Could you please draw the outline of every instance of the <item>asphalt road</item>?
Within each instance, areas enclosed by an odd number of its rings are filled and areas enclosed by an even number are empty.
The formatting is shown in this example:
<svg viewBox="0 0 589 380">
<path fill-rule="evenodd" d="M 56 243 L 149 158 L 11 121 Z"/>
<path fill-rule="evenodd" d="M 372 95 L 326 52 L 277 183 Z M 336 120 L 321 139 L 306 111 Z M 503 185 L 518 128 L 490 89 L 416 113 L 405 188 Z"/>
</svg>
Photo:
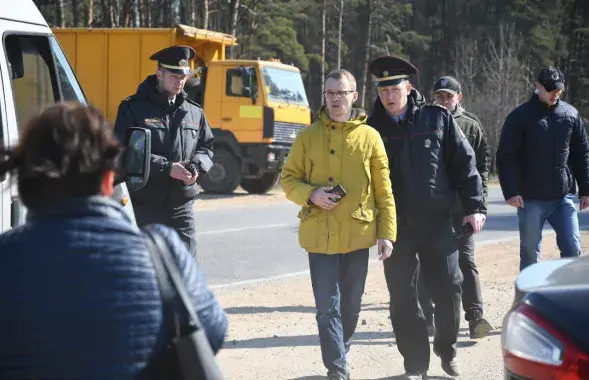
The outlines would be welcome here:
<svg viewBox="0 0 589 380">
<path fill-rule="evenodd" d="M 308 270 L 307 253 L 299 247 L 297 239 L 298 218 L 296 217 L 299 207 L 287 201 L 272 204 L 254 203 L 249 205 L 215 209 L 197 210 L 197 238 L 199 261 L 205 271 L 208 283 L 217 286 L 278 276 L 283 276 Z M 487 221 L 483 231 L 475 236 L 476 242 L 489 242 L 518 237 L 518 223 L 515 209 L 505 204 L 499 187 L 491 186 L 489 196 L 489 211 Z M 584 212 L 579 214 L 580 225 L 589 225 L 589 214 Z M 372 257 L 376 259 L 376 253 L 372 251 Z M 547 222 L 545 229 L 551 229 Z"/>
</svg>

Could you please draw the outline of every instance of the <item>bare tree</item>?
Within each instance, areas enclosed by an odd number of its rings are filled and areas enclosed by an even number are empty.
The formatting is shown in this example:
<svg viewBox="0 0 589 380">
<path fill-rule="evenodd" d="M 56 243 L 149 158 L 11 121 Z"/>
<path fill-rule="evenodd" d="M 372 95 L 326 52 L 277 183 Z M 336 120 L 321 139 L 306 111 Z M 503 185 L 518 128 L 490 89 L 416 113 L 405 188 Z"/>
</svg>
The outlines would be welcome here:
<svg viewBox="0 0 589 380">
<path fill-rule="evenodd" d="M 209 0 L 203 0 L 203 24 L 202 28 L 204 29 L 208 29 L 209 27 L 208 23 L 209 19 Z"/>
<path fill-rule="evenodd" d="M 373 19 L 372 10 L 372 0 L 366 0 L 367 23 L 365 29 L 366 31 L 364 49 L 364 61 L 362 73 L 362 81 L 361 90 L 359 96 L 359 103 L 362 107 L 366 108 L 366 96 L 368 76 L 368 68 L 370 57 L 371 36 L 372 32 L 372 23 Z"/>
<path fill-rule="evenodd" d="M 323 0 L 322 19 L 322 39 L 321 46 L 322 44 L 321 61 L 321 93 L 322 105 L 324 101 L 323 93 L 325 89 L 325 83 L 326 61 L 325 63 L 326 57 L 326 18 L 327 4 L 327 0 Z"/>
<path fill-rule="evenodd" d="M 60 27 L 65 27 L 65 21 L 63 9 L 64 5 L 64 1 L 62 0 L 56 0 L 55 4 L 56 8 L 56 24 Z"/>
<path fill-rule="evenodd" d="M 231 22 L 230 29 L 230 34 L 234 36 L 236 36 L 237 32 L 238 13 L 240 1 L 238 0 L 231 0 L 230 5 L 230 18 Z M 235 58 L 235 47 L 232 45 L 229 50 L 229 55 L 231 59 Z"/>
<path fill-rule="evenodd" d="M 340 10 L 339 17 L 338 32 L 338 36 L 337 57 L 337 69 L 341 69 L 341 54 L 342 32 L 343 13 L 344 9 L 344 0 L 340 0 Z"/>
<path fill-rule="evenodd" d="M 94 0 L 88 0 L 86 4 L 85 17 L 85 26 L 87 27 L 91 27 L 93 23 L 93 16 Z"/>
<path fill-rule="evenodd" d="M 532 86 L 529 67 L 519 56 L 525 42 L 522 37 L 513 32 L 513 28 L 499 24 L 497 36 L 490 37 L 485 42 L 485 49 L 481 53 L 475 41 L 465 45 L 456 65 L 459 69 L 456 74 L 465 85 L 468 90 L 468 97 L 464 100 L 465 108 L 476 114 L 481 121 L 492 153 L 492 162 L 491 169 L 494 173 L 495 162 L 494 158 L 502 128 L 505 118 L 513 109 L 527 98 L 531 92 Z"/>
</svg>

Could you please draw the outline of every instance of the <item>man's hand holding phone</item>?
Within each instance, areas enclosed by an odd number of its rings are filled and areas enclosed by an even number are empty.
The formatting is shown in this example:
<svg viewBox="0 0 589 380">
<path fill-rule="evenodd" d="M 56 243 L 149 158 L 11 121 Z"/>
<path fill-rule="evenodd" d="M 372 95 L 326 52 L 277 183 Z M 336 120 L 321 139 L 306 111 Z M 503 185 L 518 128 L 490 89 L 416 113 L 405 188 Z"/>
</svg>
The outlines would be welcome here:
<svg viewBox="0 0 589 380">
<path fill-rule="evenodd" d="M 332 189 L 332 187 L 322 187 L 313 191 L 309 199 L 313 204 L 323 209 L 327 210 L 331 210 L 337 206 L 339 200 L 339 196 L 336 195 L 330 192 Z"/>
<path fill-rule="evenodd" d="M 345 196 L 346 192 L 341 185 L 338 185 L 334 187 L 322 187 L 315 190 L 311 195 L 309 199 L 312 203 L 328 211 L 333 209 L 337 205 L 341 198 Z"/>
</svg>

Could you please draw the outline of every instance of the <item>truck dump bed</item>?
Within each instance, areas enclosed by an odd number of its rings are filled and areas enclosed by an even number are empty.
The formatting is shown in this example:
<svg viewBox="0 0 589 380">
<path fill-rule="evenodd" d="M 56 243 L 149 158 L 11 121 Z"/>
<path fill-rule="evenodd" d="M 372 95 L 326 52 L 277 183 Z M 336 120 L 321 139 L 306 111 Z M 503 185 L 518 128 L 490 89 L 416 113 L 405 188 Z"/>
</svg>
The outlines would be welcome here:
<svg viewBox="0 0 589 380">
<path fill-rule="evenodd" d="M 236 38 L 228 34 L 195 28 L 183 25 L 170 28 L 52 28 L 78 78 L 87 98 L 92 103 L 104 112 L 109 120 L 114 123 L 118 107 L 122 99 L 135 93 L 138 85 L 147 76 L 155 73 L 156 63 L 148 58 L 155 52 L 172 45 L 188 45 L 195 49 L 197 56 L 203 60 L 202 64 L 207 65 L 212 61 L 225 60 L 225 47 L 236 44 Z"/>
</svg>

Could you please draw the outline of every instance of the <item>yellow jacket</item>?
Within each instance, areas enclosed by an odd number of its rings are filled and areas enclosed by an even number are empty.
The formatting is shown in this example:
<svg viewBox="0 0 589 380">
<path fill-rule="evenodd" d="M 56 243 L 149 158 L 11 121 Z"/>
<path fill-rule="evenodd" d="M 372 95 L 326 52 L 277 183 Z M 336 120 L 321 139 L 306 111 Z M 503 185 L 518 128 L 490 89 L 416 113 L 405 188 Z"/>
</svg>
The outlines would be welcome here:
<svg viewBox="0 0 589 380">
<path fill-rule="evenodd" d="M 302 207 L 298 215 L 300 219 L 299 234 L 299 243 L 306 251 L 314 253 L 345 253 L 374 246 L 378 237 L 395 241 L 397 231 L 395 206 L 389 174 L 389 163 L 382 139 L 376 130 L 365 124 L 367 118 L 364 109 L 353 108 L 351 120 L 347 122 L 334 122 L 329 117 L 324 107 L 320 112 L 319 120 L 299 133 L 292 147 L 282 170 L 281 183 L 287 198 Z M 338 184 L 343 186 L 347 194 L 333 210 L 327 211 L 308 203 L 311 193 L 317 188 L 324 186 L 334 186 Z"/>
</svg>

